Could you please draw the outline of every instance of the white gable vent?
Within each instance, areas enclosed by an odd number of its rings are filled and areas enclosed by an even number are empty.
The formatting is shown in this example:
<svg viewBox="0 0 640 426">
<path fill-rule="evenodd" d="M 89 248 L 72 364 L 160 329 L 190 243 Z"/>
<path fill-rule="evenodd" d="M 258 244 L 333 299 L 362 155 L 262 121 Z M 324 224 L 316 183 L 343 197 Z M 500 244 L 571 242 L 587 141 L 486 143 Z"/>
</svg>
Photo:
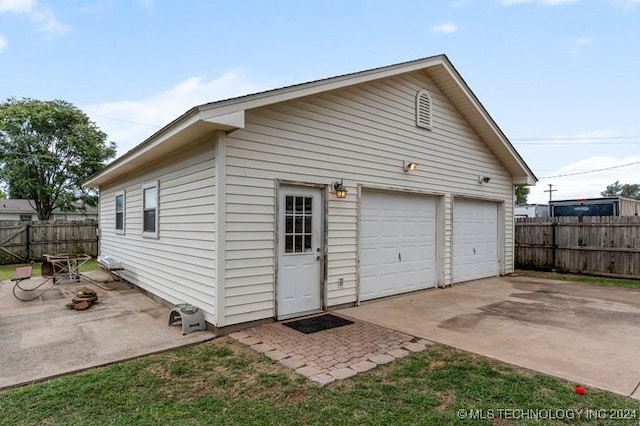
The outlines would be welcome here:
<svg viewBox="0 0 640 426">
<path fill-rule="evenodd" d="M 421 90 L 417 93 L 416 100 L 416 126 L 424 128 L 431 130 L 432 126 L 432 103 L 430 94 L 425 90 Z"/>
</svg>

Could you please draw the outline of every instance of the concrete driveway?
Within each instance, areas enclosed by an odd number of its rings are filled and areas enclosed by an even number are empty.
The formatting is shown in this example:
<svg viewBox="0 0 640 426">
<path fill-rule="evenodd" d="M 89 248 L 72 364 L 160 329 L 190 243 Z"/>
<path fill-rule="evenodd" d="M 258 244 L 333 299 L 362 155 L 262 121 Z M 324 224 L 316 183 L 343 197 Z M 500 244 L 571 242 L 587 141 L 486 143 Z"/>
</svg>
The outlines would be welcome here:
<svg viewBox="0 0 640 426">
<path fill-rule="evenodd" d="M 537 371 L 567 379 L 575 383 L 607 390 L 640 399 L 640 291 L 523 277 L 508 277 L 480 280 L 443 289 L 435 289 L 363 304 L 362 306 L 340 310 L 341 314 L 506 362 Z"/>
<path fill-rule="evenodd" d="M 12 294 L 13 283 L 9 281 L 0 282 L 0 344 L 2 356 L 0 363 L 0 390 L 69 373 L 211 339 L 215 336 L 207 331 L 198 331 L 183 336 L 180 325 L 168 326 L 169 307 L 160 304 L 121 282 L 96 285 L 84 280 L 79 283 L 71 282 L 58 284 L 40 298 L 29 302 L 18 301 Z M 85 311 L 70 310 L 64 306 L 80 287 L 88 287 L 96 291 L 99 297 L 98 303 Z M 40 278 L 30 280 L 35 285 Z M 25 287 L 30 288 L 30 283 L 25 281 Z"/>
</svg>

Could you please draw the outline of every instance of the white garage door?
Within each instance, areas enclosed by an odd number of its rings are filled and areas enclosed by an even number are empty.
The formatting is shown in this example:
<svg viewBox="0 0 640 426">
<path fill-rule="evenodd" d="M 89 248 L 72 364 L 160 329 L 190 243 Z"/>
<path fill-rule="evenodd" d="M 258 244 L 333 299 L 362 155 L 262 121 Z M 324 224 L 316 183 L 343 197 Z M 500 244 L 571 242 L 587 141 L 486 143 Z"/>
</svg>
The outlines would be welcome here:
<svg viewBox="0 0 640 426">
<path fill-rule="evenodd" d="M 367 300 L 432 287 L 436 285 L 436 201 L 432 198 L 409 194 L 390 192 L 363 191 L 361 203 L 360 236 L 360 300 Z"/>
<path fill-rule="evenodd" d="M 474 200 L 457 200 L 454 202 L 453 227 L 453 282 L 460 282 L 498 275 L 498 203 Z"/>
</svg>

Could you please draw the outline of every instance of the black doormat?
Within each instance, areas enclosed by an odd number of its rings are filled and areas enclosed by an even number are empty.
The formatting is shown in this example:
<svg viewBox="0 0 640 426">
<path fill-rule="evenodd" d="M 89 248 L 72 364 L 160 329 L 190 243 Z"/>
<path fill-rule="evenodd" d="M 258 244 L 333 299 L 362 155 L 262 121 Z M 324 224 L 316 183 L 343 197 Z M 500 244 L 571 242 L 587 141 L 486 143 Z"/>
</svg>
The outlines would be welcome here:
<svg viewBox="0 0 640 426">
<path fill-rule="evenodd" d="M 320 316 L 282 323 L 284 325 L 306 334 L 314 333 L 320 331 L 352 324 L 354 322 L 331 314 L 325 314 Z"/>
</svg>

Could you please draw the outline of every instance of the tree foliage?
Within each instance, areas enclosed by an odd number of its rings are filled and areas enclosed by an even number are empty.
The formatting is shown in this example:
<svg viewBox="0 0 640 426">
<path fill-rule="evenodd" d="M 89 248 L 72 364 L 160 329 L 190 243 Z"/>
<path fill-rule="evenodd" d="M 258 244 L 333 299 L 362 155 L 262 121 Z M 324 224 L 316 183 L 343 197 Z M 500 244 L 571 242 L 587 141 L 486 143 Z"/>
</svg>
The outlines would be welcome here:
<svg viewBox="0 0 640 426">
<path fill-rule="evenodd" d="M 618 196 L 640 200 L 640 184 L 620 184 L 618 180 L 616 182 L 606 187 L 605 191 L 601 192 L 601 196 L 606 197 L 616 197 Z"/>
<path fill-rule="evenodd" d="M 516 198 L 516 204 L 519 205 L 527 204 L 527 198 L 530 191 L 529 187 L 523 186 L 517 186 L 515 190 Z"/>
<path fill-rule="evenodd" d="M 107 141 L 107 135 L 98 128 L 80 109 L 69 103 L 61 100 L 47 101 L 10 98 L 0 105 L 0 177 L 4 182 L 11 198 L 23 198 L 31 200 L 40 220 L 48 220 L 54 208 L 58 208 L 64 211 L 75 211 L 79 205 L 97 205 L 97 195 L 94 191 L 82 188 L 82 183 L 85 179 L 103 169 L 107 161 L 115 156 L 115 144 Z"/>
</svg>

